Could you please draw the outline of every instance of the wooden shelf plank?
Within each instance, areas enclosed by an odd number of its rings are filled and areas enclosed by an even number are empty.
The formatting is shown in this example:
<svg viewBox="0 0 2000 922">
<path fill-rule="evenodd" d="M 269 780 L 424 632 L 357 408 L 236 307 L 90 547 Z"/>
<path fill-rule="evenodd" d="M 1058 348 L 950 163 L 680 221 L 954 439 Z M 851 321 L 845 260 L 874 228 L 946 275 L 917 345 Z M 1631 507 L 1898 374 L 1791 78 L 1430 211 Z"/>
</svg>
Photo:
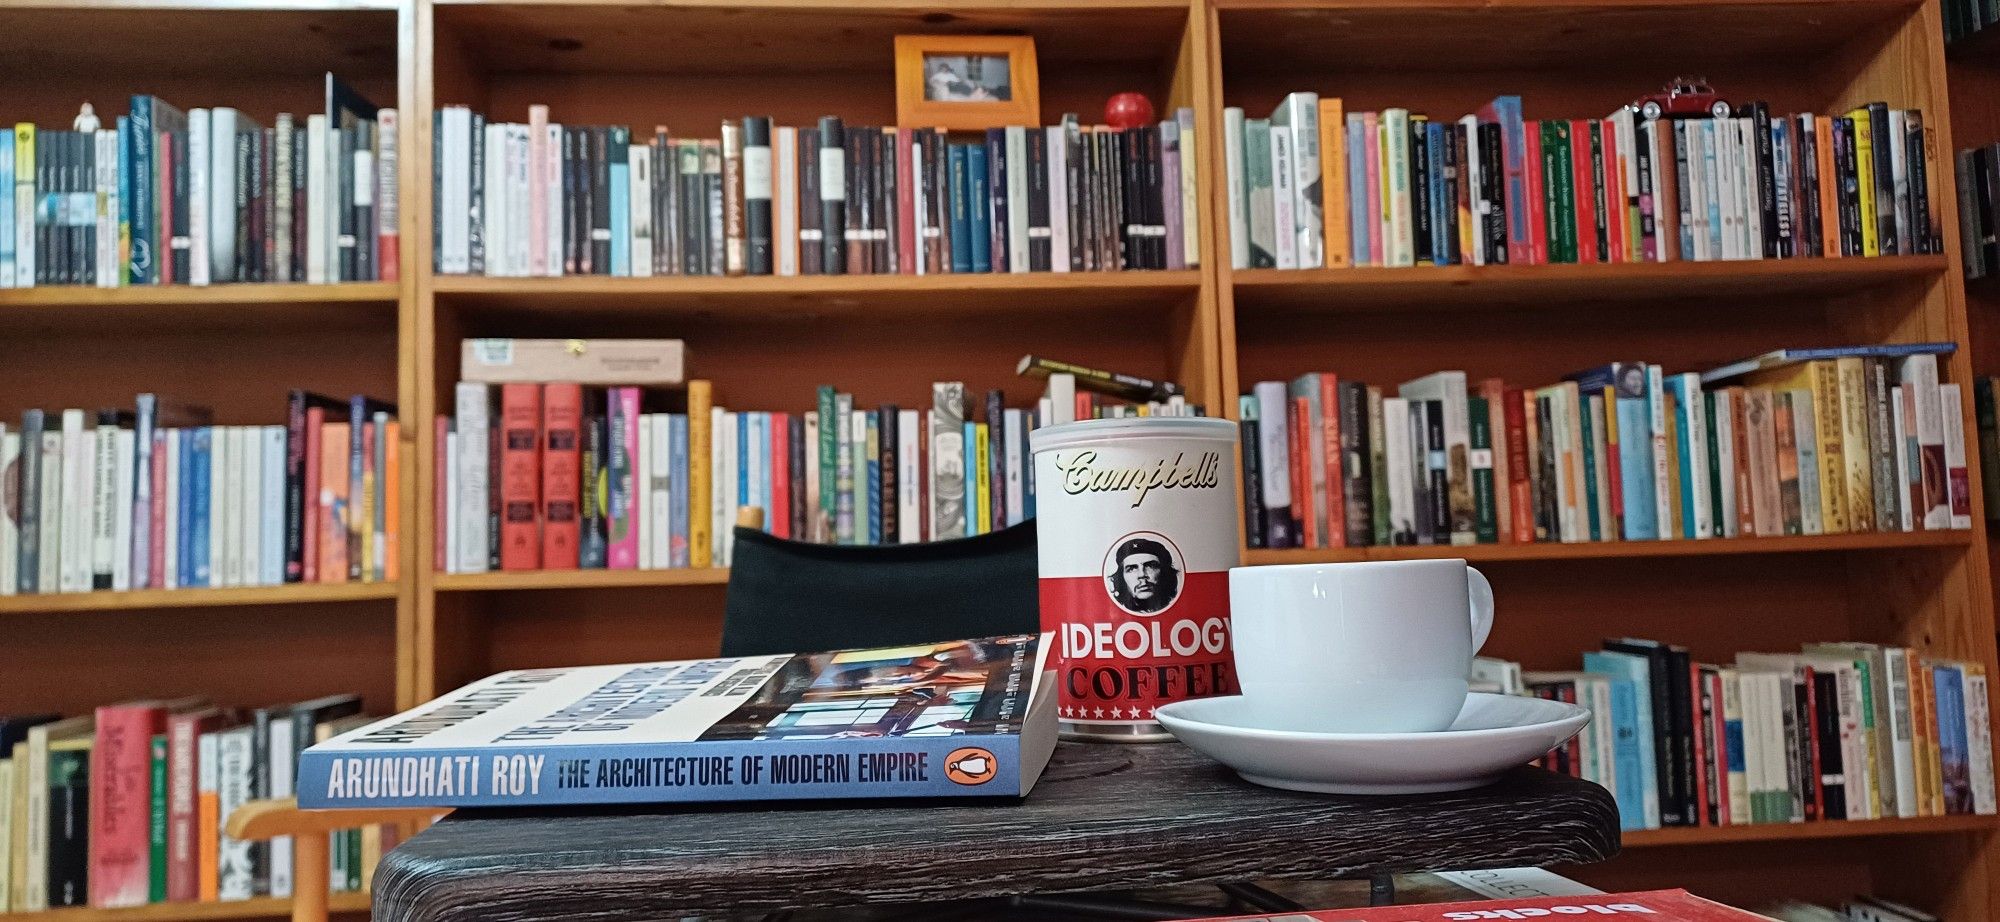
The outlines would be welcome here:
<svg viewBox="0 0 2000 922">
<path fill-rule="evenodd" d="M 193 922 L 197 920 L 280 918 L 290 915 L 293 901 L 288 898 L 260 898 L 247 900 L 220 902 L 178 902 L 153 904 L 137 907 L 111 909 L 80 907 L 21 913 L 0 913 L 0 922 Z M 371 904 L 370 893 L 332 893 L 329 898 L 329 910 L 334 913 L 367 912 Z"/>
<path fill-rule="evenodd" d="M 105 289 L 87 286 L 50 286 L 0 290 L 0 309 L 47 307 L 219 306 L 267 304 L 395 304 L 400 294 L 397 282 L 357 282 L 332 284 L 226 284 L 203 286 L 179 285 L 144 285 Z"/>
<path fill-rule="evenodd" d="M 78 611 L 110 611 L 166 608 L 346 602 L 395 599 L 399 592 L 398 584 L 390 582 L 363 583 L 291 584 L 280 586 L 199 589 L 173 589 L 18 595 L 0 597 L 0 615 Z"/>
<path fill-rule="evenodd" d="M 1725 297 L 1737 302 L 1758 297 L 1851 293 L 1871 287 L 1928 279 L 1946 270 L 1946 258 L 1940 254 L 1898 257 L 1577 265 L 1363 267 L 1309 270 L 1247 269 L 1233 273 L 1238 312 L 1270 309 L 1319 312 L 1418 311 L 1444 308 L 1542 306 L 1557 302 L 1582 303 Z"/>
<path fill-rule="evenodd" d="M 1064 273 L 715 277 L 685 276 L 622 278 L 595 276 L 541 279 L 438 276 L 433 285 L 436 294 L 462 308 L 493 308 L 511 312 L 558 312 L 568 319 L 582 312 L 684 316 L 712 314 L 737 319 L 781 319 L 791 316 L 942 316 L 1094 313 L 1156 306 L 1173 299 L 1191 297 L 1202 286 L 1200 270 Z"/>
<path fill-rule="evenodd" d="M 724 585 L 729 581 L 728 568 L 707 567 L 651 570 L 546 570 L 436 575 L 435 589 L 440 592 L 650 587 Z"/>
<path fill-rule="evenodd" d="M 1693 540 L 1510 544 L 1493 544 L 1462 546 L 1401 546 L 1313 549 L 1250 549 L 1244 553 L 1244 564 L 1253 565 L 1462 558 L 1474 562 L 1640 558 L 1849 551 L 1886 549 L 1967 546 L 1975 540 L 1970 529 L 1900 533 L 1875 533 L 1784 537 Z"/>
<path fill-rule="evenodd" d="M 1836 820 L 1802 823 L 1772 823 L 1711 827 L 1673 828 L 1626 831 L 1623 836 L 1624 848 L 1636 848 L 1757 842 L 1855 838 L 1877 836 L 1985 832 L 2000 828 L 2000 817 L 1990 816 L 1957 815 L 1953 816 L 1865 820 Z"/>
</svg>

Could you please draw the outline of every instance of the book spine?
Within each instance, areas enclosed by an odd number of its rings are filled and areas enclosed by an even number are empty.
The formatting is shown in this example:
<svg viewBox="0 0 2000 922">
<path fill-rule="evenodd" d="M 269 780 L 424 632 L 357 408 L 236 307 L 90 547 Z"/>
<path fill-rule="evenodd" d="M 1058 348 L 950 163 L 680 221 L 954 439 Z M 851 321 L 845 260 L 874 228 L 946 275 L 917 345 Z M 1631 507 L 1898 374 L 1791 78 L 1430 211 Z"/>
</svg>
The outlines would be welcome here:
<svg viewBox="0 0 2000 922">
<path fill-rule="evenodd" d="M 581 486 L 580 453 L 583 395 L 581 386 L 573 383 L 551 383 L 542 387 L 539 515 L 541 526 L 539 565 L 545 569 L 575 569 L 579 562 L 579 510 Z"/>
<path fill-rule="evenodd" d="M 638 470 L 637 463 L 639 397 L 637 388 L 613 388 L 607 415 L 609 420 L 607 506 L 605 510 L 605 522 L 607 533 L 607 567 L 614 569 L 635 569 L 638 562 L 638 518 L 635 507 Z"/>
<path fill-rule="evenodd" d="M 688 553 L 690 566 L 703 567 L 712 565 L 712 537 L 708 512 L 712 505 L 713 473 L 709 462 L 713 443 L 712 414 L 712 383 L 706 380 L 695 380 L 688 383 L 687 461 L 688 467 Z M 802 243 L 802 260 L 808 252 Z"/>
<path fill-rule="evenodd" d="M 489 389 L 487 385 L 460 381 L 456 390 L 456 415 L 460 462 L 458 476 L 460 491 L 457 499 L 461 512 L 460 523 L 458 572 L 469 573 L 485 572 L 488 568 L 487 551 L 487 521 L 484 512 L 487 505 L 488 442 L 486 434 L 491 424 L 488 413 Z"/>
<path fill-rule="evenodd" d="M 151 741 L 163 728 L 164 712 L 151 706 L 126 706 L 99 707 L 96 712 L 95 741 L 90 753 L 88 835 L 78 837 L 87 842 L 89 903 L 102 908 L 141 906 L 148 902 L 150 886 Z M 81 899 L 67 905 L 81 905 Z"/>
<path fill-rule="evenodd" d="M 502 386 L 501 402 L 502 450 L 502 570 L 529 570 L 542 568 L 543 538 L 541 534 L 539 450 L 541 444 L 543 415 L 541 386 L 533 383 L 507 383 Z"/>
</svg>

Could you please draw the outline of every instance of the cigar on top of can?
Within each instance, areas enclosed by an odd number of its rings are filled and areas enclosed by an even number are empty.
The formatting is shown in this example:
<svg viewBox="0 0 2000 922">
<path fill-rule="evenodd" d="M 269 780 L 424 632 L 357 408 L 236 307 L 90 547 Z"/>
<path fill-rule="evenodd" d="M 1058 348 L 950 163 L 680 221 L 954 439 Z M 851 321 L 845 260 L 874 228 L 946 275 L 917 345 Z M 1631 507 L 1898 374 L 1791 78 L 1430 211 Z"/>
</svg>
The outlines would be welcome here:
<svg viewBox="0 0 2000 922">
<path fill-rule="evenodd" d="M 1230 639 L 1228 571 L 1240 563 L 1236 424 L 1222 419 L 1158 417 L 1085 421 L 1042 428 L 1031 433 L 1035 481 L 1042 630 L 1054 636 L 1060 728 L 1065 738 L 1153 742 L 1171 738 L 1153 718 L 1154 707 L 1180 699 L 1237 693 Z"/>
</svg>

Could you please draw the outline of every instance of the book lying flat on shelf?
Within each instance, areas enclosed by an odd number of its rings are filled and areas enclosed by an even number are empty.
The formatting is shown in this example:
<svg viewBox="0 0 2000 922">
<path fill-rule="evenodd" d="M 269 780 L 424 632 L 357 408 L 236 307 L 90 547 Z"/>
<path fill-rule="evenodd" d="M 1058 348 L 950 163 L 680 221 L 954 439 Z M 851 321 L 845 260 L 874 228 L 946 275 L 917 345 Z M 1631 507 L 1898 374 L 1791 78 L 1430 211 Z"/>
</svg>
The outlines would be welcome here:
<svg viewBox="0 0 2000 922">
<path fill-rule="evenodd" d="M 371 806 L 505 806 L 881 797 L 1026 796 L 1053 752 L 1056 732 L 1050 680 L 1042 676 L 1048 647 L 1032 634 L 872 650 L 510 671 L 490 677 L 404 713 L 308 748 L 299 764 L 298 802 L 307 809 Z"/>
</svg>

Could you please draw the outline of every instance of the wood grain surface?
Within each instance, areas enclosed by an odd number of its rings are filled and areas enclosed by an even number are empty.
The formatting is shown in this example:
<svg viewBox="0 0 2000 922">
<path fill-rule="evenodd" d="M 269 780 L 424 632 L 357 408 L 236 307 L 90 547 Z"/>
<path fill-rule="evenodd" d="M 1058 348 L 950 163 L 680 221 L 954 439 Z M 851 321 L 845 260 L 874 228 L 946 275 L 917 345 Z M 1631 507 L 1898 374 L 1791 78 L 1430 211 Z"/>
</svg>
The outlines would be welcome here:
<svg viewBox="0 0 2000 922">
<path fill-rule="evenodd" d="M 1338 797 L 1277 791 L 1249 785 L 1204 756 L 1171 742 L 1161 745 L 1063 744 L 1032 795 L 1021 803 L 898 802 L 661 808 L 650 811 L 458 811 L 387 856 L 374 882 L 377 922 L 650 919 L 1009 895 L 1030 892 L 1121 890 L 1177 884 L 1593 862 L 1618 852 L 1615 804 L 1601 787 L 1525 766 L 1483 790 L 1410 797 Z"/>
</svg>

